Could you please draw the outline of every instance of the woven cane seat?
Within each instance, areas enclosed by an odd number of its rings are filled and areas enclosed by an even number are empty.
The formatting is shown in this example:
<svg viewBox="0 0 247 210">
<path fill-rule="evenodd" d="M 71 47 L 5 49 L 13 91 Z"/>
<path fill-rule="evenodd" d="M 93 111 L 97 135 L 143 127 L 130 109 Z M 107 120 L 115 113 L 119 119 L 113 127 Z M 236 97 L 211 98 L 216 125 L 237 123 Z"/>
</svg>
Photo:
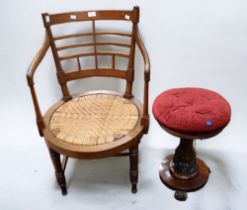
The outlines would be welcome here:
<svg viewBox="0 0 247 210">
<path fill-rule="evenodd" d="M 133 102 L 120 96 L 116 95 L 101 93 L 93 94 L 76 97 L 58 107 L 53 113 L 50 118 L 49 127 L 54 136 L 60 140 L 69 143 L 77 145 L 98 145 L 107 144 L 117 140 L 127 135 L 132 130 L 133 130 L 137 123 L 139 118 L 139 111 Z"/>
</svg>

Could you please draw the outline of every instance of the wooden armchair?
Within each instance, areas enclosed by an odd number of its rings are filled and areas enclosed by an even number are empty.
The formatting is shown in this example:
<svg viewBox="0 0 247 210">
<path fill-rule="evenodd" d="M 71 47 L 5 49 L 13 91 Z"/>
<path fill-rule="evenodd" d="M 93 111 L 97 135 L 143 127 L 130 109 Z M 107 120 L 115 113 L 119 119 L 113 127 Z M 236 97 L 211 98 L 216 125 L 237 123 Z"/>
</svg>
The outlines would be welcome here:
<svg viewBox="0 0 247 210">
<path fill-rule="evenodd" d="M 122 155 L 127 155 L 130 159 L 130 178 L 133 193 L 137 192 L 138 170 L 138 145 L 143 134 L 148 132 L 149 124 L 148 101 L 148 85 L 150 78 L 150 68 L 149 57 L 138 32 L 139 12 L 139 8 L 134 6 L 133 10 L 128 11 L 118 10 L 108 10 L 92 11 L 74 12 L 55 14 L 42 14 L 44 25 L 46 30 L 44 42 L 42 47 L 34 58 L 27 72 L 27 81 L 30 88 L 35 110 L 38 129 L 40 136 L 44 136 L 55 170 L 56 178 L 64 196 L 67 193 L 66 183 L 64 173 L 68 157 L 83 159 L 91 159 Z M 34 86 L 34 75 L 36 70 L 46 53 L 49 47 L 51 47 L 57 71 L 57 78 L 61 88 L 63 96 L 61 100 L 54 105 L 42 116 L 40 109 Z M 109 91 L 89 91 L 75 95 L 71 95 L 68 88 L 67 83 L 73 80 L 81 79 L 89 77 L 112 77 L 126 80 L 126 87 L 124 93 Z M 137 44 L 143 57 L 144 61 L 144 93 L 143 106 L 132 94 L 132 86 L 134 79 L 134 71 L 135 49 Z M 131 33 L 115 31 L 97 31 L 97 24 L 99 21 L 128 22 L 131 26 Z M 66 24 L 81 23 L 83 22 L 91 24 L 91 31 L 88 29 L 78 33 L 67 33 L 60 35 L 55 35 L 53 30 L 55 26 Z M 119 69 L 117 64 L 118 58 L 128 59 L 126 69 Z M 89 68 L 83 68 L 86 63 L 81 60 L 87 57 L 93 58 L 93 67 Z M 102 57 L 107 57 L 111 59 L 111 65 L 106 68 L 101 66 Z M 69 71 L 65 71 L 64 64 L 68 66 L 68 62 L 75 62 L 76 68 Z M 91 41 L 81 42 L 83 38 L 91 39 Z M 98 48 L 109 46 L 107 51 Z M 76 42 L 70 43 L 66 42 L 72 39 Z M 101 40 L 100 37 L 107 37 L 107 40 Z M 121 41 L 114 41 L 119 37 Z M 118 50 L 112 51 L 115 46 Z M 61 41 L 66 43 L 61 46 Z M 91 52 L 86 50 L 91 47 Z M 76 49 L 76 53 L 70 52 Z M 60 155 L 64 156 L 60 160 Z M 127 40 L 125 43 L 121 40 Z"/>
</svg>

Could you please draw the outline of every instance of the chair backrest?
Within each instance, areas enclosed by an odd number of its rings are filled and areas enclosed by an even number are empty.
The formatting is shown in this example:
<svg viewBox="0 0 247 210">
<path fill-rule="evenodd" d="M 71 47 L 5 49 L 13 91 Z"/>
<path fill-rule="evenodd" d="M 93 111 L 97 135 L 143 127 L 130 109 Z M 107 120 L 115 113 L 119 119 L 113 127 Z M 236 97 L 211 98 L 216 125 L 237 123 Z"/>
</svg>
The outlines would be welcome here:
<svg viewBox="0 0 247 210">
<path fill-rule="evenodd" d="M 61 86 L 64 98 L 70 97 L 67 86 L 67 82 L 72 80 L 89 77 L 98 76 L 114 77 L 124 79 L 126 80 L 126 84 L 125 97 L 130 98 L 132 97 L 132 85 L 134 78 L 135 39 L 137 31 L 137 25 L 139 21 L 139 8 L 134 6 L 133 10 L 104 10 L 92 11 L 74 12 L 55 14 L 42 14 L 44 25 L 50 40 L 50 44 L 54 58 L 59 82 Z M 114 30 L 106 31 L 98 30 L 97 24 L 101 22 L 109 22 L 110 20 L 113 24 L 117 24 L 122 21 L 129 23 L 131 27 L 128 33 L 121 31 Z M 55 34 L 56 26 L 82 22 L 90 24 L 90 27 L 80 27 L 78 32 L 69 34 L 67 30 L 61 31 L 59 35 Z M 118 67 L 121 66 L 121 59 L 127 60 L 127 64 L 125 69 Z M 103 62 L 107 60 L 110 61 L 108 66 L 104 66 Z M 70 66 L 69 71 L 65 68 Z M 120 65 L 118 63 L 119 60 Z"/>
</svg>

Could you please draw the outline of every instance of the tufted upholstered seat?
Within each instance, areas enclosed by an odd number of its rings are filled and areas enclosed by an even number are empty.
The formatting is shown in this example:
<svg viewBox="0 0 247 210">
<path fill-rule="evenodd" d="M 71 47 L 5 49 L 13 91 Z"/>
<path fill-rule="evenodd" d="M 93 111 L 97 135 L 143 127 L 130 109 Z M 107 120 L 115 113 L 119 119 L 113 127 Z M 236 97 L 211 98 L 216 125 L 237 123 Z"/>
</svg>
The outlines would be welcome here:
<svg viewBox="0 0 247 210">
<path fill-rule="evenodd" d="M 163 126 L 169 129 L 173 130 L 177 132 L 195 135 L 205 134 L 222 130 L 230 121 L 231 109 L 229 104 L 222 96 L 215 92 L 210 90 L 199 88 L 174 88 L 176 89 L 171 89 L 160 94 L 156 99 L 153 106 L 153 112 L 154 116 L 159 123 Z"/>
</svg>

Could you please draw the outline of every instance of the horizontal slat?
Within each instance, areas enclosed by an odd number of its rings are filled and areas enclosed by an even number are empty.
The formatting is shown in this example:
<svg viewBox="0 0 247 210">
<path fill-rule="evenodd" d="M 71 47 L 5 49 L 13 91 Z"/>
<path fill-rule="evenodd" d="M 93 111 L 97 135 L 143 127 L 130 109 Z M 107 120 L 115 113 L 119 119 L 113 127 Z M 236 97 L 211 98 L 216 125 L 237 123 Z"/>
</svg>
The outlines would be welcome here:
<svg viewBox="0 0 247 210">
<path fill-rule="evenodd" d="M 102 31 L 100 32 L 96 32 L 96 35 L 106 35 L 121 36 L 132 37 L 132 35 L 127 33 L 116 32 Z"/>
<path fill-rule="evenodd" d="M 67 49 L 75 48 L 82 47 L 90 46 L 94 45 L 94 42 L 87 42 L 83 43 L 77 43 L 65 45 L 57 47 L 58 52 L 59 51 Z"/>
<path fill-rule="evenodd" d="M 82 47 L 97 45 L 110 45 L 123 47 L 130 48 L 131 46 L 131 45 L 123 43 L 117 42 L 95 42 L 97 43 L 91 42 L 86 42 L 84 43 L 78 43 L 65 45 L 58 47 L 57 48 L 58 51 L 68 49 Z"/>
<path fill-rule="evenodd" d="M 96 69 L 98 70 L 92 69 L 89 69 L 85 70 L 77 71 L 66 73 L 65 76 L 66 80 L 68 81 L 82 78 L 98 76 L 99 77 L 113 77 L 125 79 L 127 78 L 127 72 L 122 70 L 103 69 Z"/>
<path fill-rule="evenodd" d="M 128 21 L 137 22 L 139 18 L 137 12 L 128 10 L 98 10 L 100 11 L 95 11 L 72 12 L 67 13 L 51 14 L 44 14 L 44 15 L 49 17 L 50 18 L 45 18 L 46 24 L 49 25 L 53 25 L 65 23 L 81 21 L 100 20 L 123 20 Z"/>
<path fill-rule="evenodd" d="M 71 38 L 82 37 L 93 36 L 94 34 L 95 33 L 77 33 L 75 34 L 70 34 L 66 35 L 56 36 L 54 38 L 55 41 L 58 40 Z M 100 32 L 96 32 L 95 35 L 97 36 L 100 35 L 104 35 L 119 36 L 131 37 L 132 35 L 127 33 L 113 32 L 107 31 L 104 31 Z"/>
<path fill-rule="evenodd" d="M 60 60 L 64 60 L 80 57 L 95 56 L 111 56 L 115 55 L 116 56 L 129 58 L 129 54 L 125 53 L 116 52 L 106 51 L 100 51 L 102 52 L 93 53 L 95 52 L 91 53 L 81 53 L 68 55 L 59 57 Z"/>
</svg>

